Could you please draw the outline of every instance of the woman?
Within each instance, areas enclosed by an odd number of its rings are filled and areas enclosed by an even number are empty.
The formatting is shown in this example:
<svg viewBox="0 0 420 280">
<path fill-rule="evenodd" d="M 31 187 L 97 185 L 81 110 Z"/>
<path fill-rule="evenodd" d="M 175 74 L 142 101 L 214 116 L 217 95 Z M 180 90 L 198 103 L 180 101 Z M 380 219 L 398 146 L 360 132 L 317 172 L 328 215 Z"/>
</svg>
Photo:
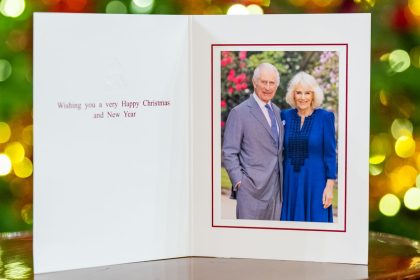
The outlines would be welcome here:
<svg viewBox="0 0 420 280">
<path fill-rule="evenodd" d="M 334 113 L 318 108 L 323 102 L 323 93 L 314 77 L 304 72 L 300 72 L 291 79 L 286 96 L 286 102 L 294 109 L 282 110 L 281 117 L 285 126 L 284 145 L 284 155 L 283 202 L 280 220 L 287 221 L 333 222 L 332 204 L 333 194 L 333 188 L 336 178 L 337 161 L 336 156 L 336 146 L 334 120 Z"/>
</svg>

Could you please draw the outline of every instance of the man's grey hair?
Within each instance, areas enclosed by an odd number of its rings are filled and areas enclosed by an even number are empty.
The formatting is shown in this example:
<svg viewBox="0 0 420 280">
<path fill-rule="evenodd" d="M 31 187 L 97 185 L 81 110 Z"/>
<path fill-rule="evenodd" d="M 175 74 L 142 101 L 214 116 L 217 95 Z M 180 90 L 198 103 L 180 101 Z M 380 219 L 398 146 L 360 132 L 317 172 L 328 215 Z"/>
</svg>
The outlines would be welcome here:
<svg viewBox="0 0 420 280">
<path fill-rule="evenodd" d="M 253 81 L 256 82 L 260 77 L 262 69 L 263 70 L 273 71 L 274 72 L 276 76 L 276 79 L 277 87 L 280 83 L 280 75 L 276 67 L 273 65 L 269 63 L 262 63 L 258 65 L 254 71 L 253 77 Z"/>
</svg>

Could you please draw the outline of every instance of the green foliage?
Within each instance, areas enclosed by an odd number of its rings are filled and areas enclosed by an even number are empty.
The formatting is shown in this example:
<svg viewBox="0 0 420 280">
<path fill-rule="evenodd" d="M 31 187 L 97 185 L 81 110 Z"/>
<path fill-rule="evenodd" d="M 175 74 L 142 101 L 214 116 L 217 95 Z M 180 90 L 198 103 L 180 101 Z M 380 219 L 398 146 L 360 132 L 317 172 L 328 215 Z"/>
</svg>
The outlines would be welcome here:
<svg viewBox="0 0 420 280">
<path fill-rule="evenodd" d="M 288 108 L 289 106 L 284 99 L 287 89 L 288 83 L 294 75 L 300 71 L 304 71 L 314 76 L 318 81 L 325 94 L 324 106 L 331 110 L 335 111 L 338 103 L 338 55 L 334 52 L 308 51 L 270 51 L 248 52 L 227 51 L 222 52 L 221 65 L 221 93 L 222 129 L 230 111 L 234 107 L 246 99 L 253 90 L 252 77 L 254 69 L 260 64 L 266 62 L 273 64 L 278 70 L 280 74 L 280 84 L 273 101 L 282 108 Z"/>
<path fill-rule="evenodd" d="M 223 166 L 221 169 L 221 188 L 224 189 L 231 189 L 231 185 L 232 185 L 229 178 L 228 174 L 225 168 Z"/>
</svg>

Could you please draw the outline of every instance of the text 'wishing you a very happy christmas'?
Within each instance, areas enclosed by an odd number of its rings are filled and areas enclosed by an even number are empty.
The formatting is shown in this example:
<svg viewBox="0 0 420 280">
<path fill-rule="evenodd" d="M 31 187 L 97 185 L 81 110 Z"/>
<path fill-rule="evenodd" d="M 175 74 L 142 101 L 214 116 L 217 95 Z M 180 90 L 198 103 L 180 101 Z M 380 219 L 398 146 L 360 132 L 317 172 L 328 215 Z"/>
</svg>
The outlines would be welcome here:
<svg viewBox="0 0 420 280">
<path fill-rule="evenodd" d="M 140 101 L 124 100 L 114 101 L 92 102 L 77 102 L 61 101 L 57 102 L 57 108 L 60 110 L 71 111 L 90 112 L 89 117 L 96 119 L 107 119 L 130 118 L 137 118 L 139 110 L 145 109 L 162 108 L 167 108 L 171 106 L 171 100 L 159 100 L 145 99 Z"/>
</svg>

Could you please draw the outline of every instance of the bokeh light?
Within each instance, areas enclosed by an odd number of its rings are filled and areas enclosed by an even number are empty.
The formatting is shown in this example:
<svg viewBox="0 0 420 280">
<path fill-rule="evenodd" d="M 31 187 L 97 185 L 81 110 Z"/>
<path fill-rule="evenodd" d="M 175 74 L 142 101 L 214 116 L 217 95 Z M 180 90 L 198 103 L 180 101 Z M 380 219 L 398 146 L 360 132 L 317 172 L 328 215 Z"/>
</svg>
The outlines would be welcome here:
<svg viewBox="0 0 420 280">
<path fill-rule="evenodd" d="M 108 3 L 106 7 L 106 13 L 119 14 L 123 14 L 127 13 L 127 8 L 125 4 L 123 2 L 115 0 Z"/>
<path fill-rule="evenodd" d="M 28 224 L 32 224 L 33 222 L 33 208 L 32 204 L 26 204 L 21 210 L 21 216 L 24 222 Z"/>
<path fill-rule="evenodd" d="M 381 90 L 379 94 L 379 99 L 382 105 L 387 106 L 388 106 L 388 105 L 389 101 L 388 103 L 389 98 L 388 97 L 388 93 L 386 91 L 382 90 Z"/>
<path fill-rule="evenodd" d="M 381 155 L 376 155 L 370 156 L 369 161 L 370 164 L 376 165 L 382 163 L 385 159 L 385 155 L 383 154 L 379 154 Z"/>
<path fill-rule="evenodd" d="M 12 167 L 12 163 L 8 156 L 7 155 L 2 153 L 1 155 L 0 153 L 0 176 L 4 176 L 10 173 Z"/>
<path fill-rule="evenodd" d="M 33 143 L 33 126 L 31 125 L 27 126 L 22 130 L 22 141 L 27 145 L 32 145 Z"/>
<path fill-rule="evenodd" d="M 87 4 L 87 0 L 63 0 L 65 3 L 69 11 L 76 12 L 84 11 L 83 10 Z"/>
<path fill-rule="evenodd" d="M 376 3 L 376 0 L 365 0 L 365 1 L 370 7 L 374 7 Z"/>
<path fill-rule="evenodd" d="M 407 136 L 411 137 L 412 135 L 413 130 L 413 126 L 411 122 L 407 119 L 395 119 L 392 124 L 391 127 L 391 134 L 393 135 L 394 139 L 397 139 L 401 137 L 402 136 Z"/>
<path fill-rule="evenodd" d="M 416 148 L 415 141 L 411 138 L 413 137 L 406 136 L 402 136 L 398 138 L 395 144 L 395 151 L 398 156 L 402 158 L 407 158 L 412 156 L 415 152 L 415 146 Z"/>
<path fill-rule="evenodd" d="M 381 165 L 377 165 L 371 164 L 369 166 L 369 172 L 372 176 L 376 176 L 381 174 L 383 170 L 383 167 Z"/>
<path fill-rule="evenodd" d="M 416 180 L 417 172 L 417 171 L 413 166 L 409 165 L 405 165 L 398 168 L 398 173 L 400 177 L 401 184 L 406 187 L 409 187 L 414 185 Z"/>
<path fill-rule="evenodd" d="M 249 13 L 249 14 L 254 15 L 260 15 L 264 14 L 264 13 L 263 9 L 259 6 L 255 4 L 252 4 L 246 7 Z"/>
<path fill-rule="evenodd" d="M 130 7 L 132 12 L 134 13 L 145 14 L 149 13 L 153 10 L 154 4 L 154 0 L 132 0 L 131 3 Z"/>
<path fill-rule="evenodd" d="M 25 1 L 23 0 L 2 0 L 0 3 L 0 11 L 4 16 L 9 17 L 15 18 L 18 17 L 24 12 L 25 8 Z"/>
<path fill-rule="evenodd" d="M 248 9 L 243 5 L 241 4 L 234 4 L 228 9 L 227 14 L 228 15 L 248 15 L 249 13 Z"/>
<path fill-rule="evenodd" d="M 392 150 L 392 144 L 388 135 L 384 133 L 380 133 L 382 134 L 375 135 L 371 137 L 370 150 L 370 154 L 369 163 L 374 165 L 382 163 L 391 152 Z"/>
<path fill-rule="evenodd" d="M 21 143 L 17 142 L 12 142 L 7 145 L 5 149 L 5 154 L 7 154 L 12 162 L 13 163 L 19 162 L 22 161 L 25 155 L 25 151 L 23 146 Z"/>
<path fill-rule="evenodd" d="M 20 178 L 26 178 L 32 175 L 33 170 L 33 166 L 31 160 L 25 157 L 24 159 L 19 162 L 15 163 L 13 163 L 13 170 L 16 176 Z"/>
<path fill-rule="evenodd" d="M 10 50 L 14 51 L 15 52 L 19 52 L 25 49 L 28 45 L 30 39 L 29 39 L 27 34 L 23 31 L 19 30 L 14 30 L 12 31 L 11 31 L 7 38 L 6 43 Z"/>
<path fill-rule="evenodd" d="M 0 122 L 0 143 L 5 143 L 10 140 L 11 135 L 11 131 L 10 126 L 6 123 L 4 122 Z"/>
<path fill-rule="evenodd" d="M 395 216 L 398 212 L 400 208 L 401 204 L 400 199 L 399 201 L 398 197 L 393 194 L 385 194 L 380 200 L 379 205 L 379 209 L 382 214 L 386 216 Z"/>
<path fill-rule="evenodd" d="M 6 81 L 11 75 L 12 73 L 12 67 L 10 63 L 6 60 L 4 59 L 0 59 L 0 82 Z"/>
<path fill-rule="evenodd" d="M 420 209 L 420 189 L 415 187 L 411 187 L 413 188 L 408 189 L 404 196 L 404 203 L 405 207 L 411 210 L 416 210 Z"/>
<path fill-rule="evenodd" d="M 420 188 L 420 174 L 418 174 L 416 178 L 416 187 L 419 188 Z"/>
<path fill-rule="evenodd" d="M 314 4 L 320 7 L 326 7 L 332 4 L 333 2 L 333 0 L 312 0 Z"/>
<path fill-rule="evenodd" d="M 410 10 L 413 14 L 413 15 L 418 16 L 420 16 L 420 0 L 408 0 L 408 6 Z"/>
<path fill-rule="evenodd" d="M 389 56 L 389 65 L 392 72 L 395 72 L 399 73 L 405 71 L 411 64 L 409 55 L 406 51 L 399 49 L 391 52 Z"/>
</svg>

